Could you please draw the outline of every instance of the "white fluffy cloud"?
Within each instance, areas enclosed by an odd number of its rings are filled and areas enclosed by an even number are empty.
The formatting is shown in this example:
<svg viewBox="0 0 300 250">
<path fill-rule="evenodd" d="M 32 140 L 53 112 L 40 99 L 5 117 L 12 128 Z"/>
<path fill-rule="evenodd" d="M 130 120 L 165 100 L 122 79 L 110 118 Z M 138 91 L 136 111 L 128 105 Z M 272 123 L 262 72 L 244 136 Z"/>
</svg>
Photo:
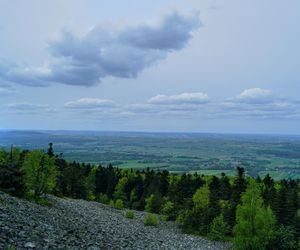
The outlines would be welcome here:
<svg viewBox="0 0 300 250">
<path fill-rule="evenodd" d="M 204 93 L 200 92 L 195 92 L 193 93 L 184 93 L 176 95 L 157 95 L 153 97 L 148 100 L 148 103 L 155 104 L 159 104 L 163 105 L 167 104 L 168 105 L 173 104 L 177 105 L 188 104 L 205 104 L 209 102 L 210 101 L 208 95 Z"/>
</svg>

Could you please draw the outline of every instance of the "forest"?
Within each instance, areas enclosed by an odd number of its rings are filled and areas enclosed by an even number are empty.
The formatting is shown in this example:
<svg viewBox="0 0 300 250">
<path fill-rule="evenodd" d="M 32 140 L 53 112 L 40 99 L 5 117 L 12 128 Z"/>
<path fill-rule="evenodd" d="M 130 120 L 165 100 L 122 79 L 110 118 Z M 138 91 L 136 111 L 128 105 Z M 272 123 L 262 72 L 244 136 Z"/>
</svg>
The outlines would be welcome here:
<svg viewBox="0 0 300 250">
<path fill-rule="evenodd" d="M 51 194 L 61 197 L 68 197 L 76 199 L 82 199 L 104 203 L 119 209 L 125 208 L 144 211 L 159 215 L 160 220 L 174 220 L 184 232 L 202 236 L 219 241 L 232 241 L 234 249 L 299 249 L 300 245 L 300 184 L 299 179 L 290 179 L 274 180 L 269 174 L 264 177 L 253 177 L 245 175 L 245 169 L 241 166 L 237 167 L 235 176 L 228 176 L 224 173 L 219 176 L 207 176 L 196 173 L 185 173 L 181 174 L 171 173 L 166 170 L 154 170 L 148 168 L 144 170 L 122 169 L 111 166 L 95 165 L 65 160 L 62 154 L 56 154 L 51 143 L 46 151 L 36 150 L 23 150 L 13 147 L 9 150 L 0 149 L 0 190 L 12 195 L 28 199 L 34 202 L 47 205 L 47 195 Z"/>
</svg>

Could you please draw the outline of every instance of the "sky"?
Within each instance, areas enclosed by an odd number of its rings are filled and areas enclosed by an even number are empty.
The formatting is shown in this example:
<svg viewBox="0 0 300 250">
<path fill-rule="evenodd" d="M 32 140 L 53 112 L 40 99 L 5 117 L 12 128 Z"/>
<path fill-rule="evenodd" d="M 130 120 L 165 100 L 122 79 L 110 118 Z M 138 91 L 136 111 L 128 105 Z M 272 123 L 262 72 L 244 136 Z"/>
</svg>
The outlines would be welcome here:
<svg viewBox="0 0 300 250">
<path fill-rule="evenodd" d="M 150 1 L 126 0 L 122 1 L 76 0 L 44 0 L 0 0 L 0 129 L 28 129 L 129 131 L 249 133 L 300 134 L 300 1 L 296 0 L 212 0 Z"/>
</svg>

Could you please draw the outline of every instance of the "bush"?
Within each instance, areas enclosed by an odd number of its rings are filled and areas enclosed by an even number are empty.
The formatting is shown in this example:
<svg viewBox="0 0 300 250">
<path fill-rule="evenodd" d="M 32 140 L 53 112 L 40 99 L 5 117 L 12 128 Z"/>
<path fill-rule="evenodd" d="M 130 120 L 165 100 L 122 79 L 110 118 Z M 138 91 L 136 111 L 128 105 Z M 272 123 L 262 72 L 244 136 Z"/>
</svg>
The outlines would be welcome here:
<svg viewBox="0 0 300 250">
<path fill-rule="evenodd" d="M 93 201 L 97 198 L 96 197 L 93 193 L 94 192 L 88 191 L 86 199 L 89 201 Z"/>
<path fill-rule="evenodd" d="M 153 214 L 149 214 L 145 217 L 144 221 L 144 225 L 147 226 L 157 226 L 158 222 L 157 216 Z"/>
<path fill-rule="evenodd" d="M 128 210 L 127 212 L 126 210 L 125 217 L 125 218 L 132 219 L 136 218 L 135 217 L 135 215 L 134 211 L 130 210 Z"/>
<path fill-rule="evenodd" d="M 109 206 L 112 207 L 114 207 L 114 201 L 111 199 L 109 202 Z"/>
<path fill-rule="evenodd" d="M 53 203 L 45 197 L 39 197 L 35 196 L 33 192 L 28 192 L 27 194 L 26 192 L 25 198 L 30 201 L 38 204 L 42 206 L 46 206 L 51 207 L 53 206 Z"/>
<path fill-rule="evenodd" d="M 168 217 L 164 215 L 160 215 L 159 218 L 160 221 L 168 221 Z"/>
<path fill-rule="evenodd" d="M 109 199 L 107 195 L 103 193 L 101 193 L 100 192 L 99 197 L 98 199 L 100 203 L 107 204 L 109 203 Z"/>
<path fill-rule="evenodd" d="M 121 199 L 117 199 L 115 202 L 114 206 L 116 209 L 120 209 L 124 208 L 124 205 L 122 200 Z"/>
</svg>

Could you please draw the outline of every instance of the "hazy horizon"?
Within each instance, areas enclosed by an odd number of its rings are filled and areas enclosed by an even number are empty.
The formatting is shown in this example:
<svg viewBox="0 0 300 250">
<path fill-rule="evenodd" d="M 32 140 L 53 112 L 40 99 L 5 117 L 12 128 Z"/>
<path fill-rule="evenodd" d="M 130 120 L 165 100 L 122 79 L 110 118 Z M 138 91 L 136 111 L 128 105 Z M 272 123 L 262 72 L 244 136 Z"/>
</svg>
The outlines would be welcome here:
<svg viewBox="0 0 300 250">
<path fill-rule="evenodd" d="M 197 131 L 193 132 L 189 131 L 161 131 L 139 130 L 96 130 L 98 129 L 93 130 L 71 129 L 16 129 L 4 128 L 0 128 L 0 132 L 55 132 L 66 132 L 71 134 L 71 132 L 80 133 L 80 132 L 85 133 L 117 133 L 148 134 L 189 134 L 194 135 L 192 134 L 199 135 L 236 135 L 263 136 L 275 136 L 273 137 L 280 136 L 286 136 L 290 137 L 294 136 L 299 137 L 300 133 L 299 134 L 293 133 L 266 133 L 252 132 L 254 133 L 248 132 L 231 132 L 233 133 L 227 132 L 217 132 Z"/>
</svg>

